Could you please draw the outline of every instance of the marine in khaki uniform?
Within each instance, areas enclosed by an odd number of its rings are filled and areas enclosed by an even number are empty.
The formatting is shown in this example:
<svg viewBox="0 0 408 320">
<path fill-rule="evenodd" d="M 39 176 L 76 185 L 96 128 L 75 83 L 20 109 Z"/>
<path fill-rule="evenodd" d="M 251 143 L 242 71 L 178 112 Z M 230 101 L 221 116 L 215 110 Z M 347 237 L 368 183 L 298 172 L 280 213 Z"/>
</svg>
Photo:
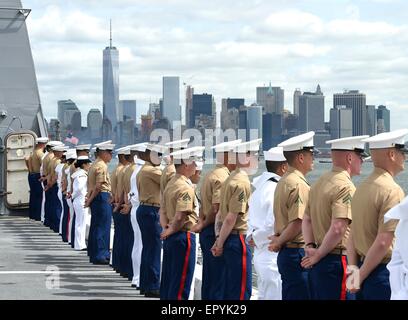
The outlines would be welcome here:
<svg viewBox="0 0 408 320">
<path fill-rule="evenodd" d="M 41 137 L 36 139 L 36 145 L 34 148 L 33 152 L 27 160 L 27 167 L 29 171 L 28 180 L 30 188 L 29 209 L 29 218 L 37 221 L 41 221 L 41 209 L 43 193 L 43 189 L 41 185 L 40 178 L 41 178 L 40 171 L 41 166 L 44 155 L 44 151 L 48 138 Z"/>
<path fill-rule="evenodd" d="M 224 300 L 249 300 L 252 293 L 252 256 L 250 248 L 246 240 L 248 213 L 248 202 L 250 197 L 251 191 L 249 176 L 256 173 L 258 166 L 258 159 L 257 155 L 261 141 L 261 138 L 244 143 L 239 144 L 233 148 L 237 156 L 237 168 L 227 179 L 221 189 L 221 198 L 219 220 L 222 224 L 221 228 L 212 249 L 213 255 L 217 257 L 222 256 L 225 263 L 225 277 L 217 281 L 225 281 Z"/>
<path fill-rule="evenodd" d="M 162 230 L 159 213 L 160 203 L 160 181 L 162 172 L 159 168 L 161 161 L 161 156 L 167 148 L 156 144 L 147 144 L 144 158 L 145 163 L 137 176 L 137 187 L 139 194 L 140 204 L 136 213 L 138 223 L 140 227 L 142 238 L 142 246 L 143 244 L 140 272 L 140 287 L 141 293 L 144 293 L 146 297 L 159 297 L 161 260 L 161 251 L 162 243 L 160 237 Z"/>
<path fill-rule="evenodd" d="M 363 157 L 367 156 L 364 152 L 365 143 L 361 141 L 369 136 L 357 136 L 328 141 L 326 143 L 331 145 L 331 154 L 333 165 L 332 170 L 323 175 L 319 179 L 311 188 L 309 196 L 308 207 L 304 215 L 302 225 L 303 234 L 306 244 L 305 248 L 306 256 L 302 261 L 302 267 L 310 268 L 310 282 L 313 294 L 313 299 L 322 300 L 340 300 L 353 299 L 352 295 L 347 297 L 346 288 L 347 260 L 346 253 L 346 243 L 349 232 L 349 225 L 352 221 L 351 200 L 356 190 L 351 178 L 360 174 Z"/>
<path fill-rule="evenodd" d="M 114 145 L 112 144 L 105 144 L 97 147 L 98 157 L 88 173 L 88 179 L 90 190 L 88 192 L 89 196 L 86 200 L 85 207 L 91 207 L 91 215 L 92 213 L 91 224 L 92 234 L 89 235 L 89 243 L 91 244 L 90 261 L 95 264 L 109 264 L 110 256 L 110 232 L 112 215 L 111 198 L 111 184 L 107 164 L 111 161 Z"/>
<path fill-rule="evenodd" d="M 394 241 L 394 234 L 398 220 L 384 221 L 384 215 L 404 198 L 404 193 L 400 186 L 394 181 L 394 177 L 403 170 L 406 157 L 405 137 L 408 133 L 405 129 L 377 135 L 362 141 L 368 142 L 374 167 L 373 173 L 358 186 L 351 203 L 353 216 L 353 221 L 351 225 L 351 234 L 349 238 L 347 249 L 348 253 L 348 264 L 360 267 L 349 275 L 350 279 L 348 288 L 352 292 L 357 292 L 356 299 L 361 300 L 389 300 L 391 295 L 389 275 L 386 265 L 390 260 Z"/>
<path fill-rule="evenodd" d="M 195 193 L 193 185 L 190 178 L 195 175 L 197 166 L 196 161 L 201 160 L 204 147 L 194 147 L 171 153 L 174 158 L 176 170 L 176 174 L 167 185 L 163 195 L 161 214 L 168 220 L 168 225 L 161 234 L 163 241 L 163 255 L 162 274 L 160 290 L 160 300 L 188 300 L 194 274 L 196 255 L 196 239 L 195 234 L 191 232 L 192 228 L 198 221 L 198 217 L 196 213 Z"/>
<path fill-rule="evenodd" d="M 221 300 L 224 296 L 224 282 L 217 281 L 225 275 L 225 266 L 222 257 L 214 257 L 211 251 L 211 249 L 215 241 L 215 222 L 220 206 L 221 187 L 236 167 L 236 155 L 232 151 L 236 145 L 241 144 L 241 139 L 233 141 L 220 143 L 211 148 L 215 151 L 217 164 L 204 178 L 200 189 L 201 195 L 201 204 L 199 222 L 192 231 L 200 233 L 200 245 L 202 252 L 202 275 L 201 298 L 204 300 Z"/>
<path fill-rule="evenodd" d="M 314 133 L 313 131 L 292 138 L 285 141 L 278 145 L 283 148 L 284 155 L 288 162 L 289 168 L 287 172 L 280 180 L 277 185 L 274 196 L 275 234 L 270 238 L 272 241 L 269 246 L 269 249 L 274 252 L 279 252 L 277 260 L 278 269 L 282 279 L 282 300 L 307 300 L 311 298 L 309 287 L 308 270 L 301 268 L 301 261 L 304 256 L 304 242 L 302 234 L 302 222 L 303 216 L 308 204 L 310 185 L 304 176 L 313 169 L 314 153 L 314 145 L 313 141 Z"/>
<path fill-rule="evenodd" d="M 122 173 L 124 169 L 128 164 L 125 155 L 126 148 L 121 148 L 117 150 L 117 156 L 119 161 L 117 166 L 111 174 L 111 180 L 112 200 L 113 210 L 112 215 L 114 223 L 114 232 L 113 245 L 111 259 L 111 264 L 114 270 L 119 273 L 121 272 L 120 262 L 121 252 L 121 246 L 122 242 L 120 237 L 122 234 L 121 229 L 119 207 L 119 197 L 118 190 L 121 188 L 118 188 L 119 177 Z"/>
</svg>

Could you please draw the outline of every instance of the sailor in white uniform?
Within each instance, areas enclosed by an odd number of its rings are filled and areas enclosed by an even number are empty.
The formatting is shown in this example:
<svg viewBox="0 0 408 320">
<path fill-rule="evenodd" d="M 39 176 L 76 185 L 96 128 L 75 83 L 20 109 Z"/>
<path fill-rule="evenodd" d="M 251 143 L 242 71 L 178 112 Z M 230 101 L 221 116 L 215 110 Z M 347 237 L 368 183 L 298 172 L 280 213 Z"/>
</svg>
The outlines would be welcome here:
<svg viewBox="0 0 408 320">
<path fill-rule="evenodd" d="M 139 193 L 137 187 L 136 179 L 137 175 L 145 163 L 143 159 L 146 148 L 147 143 L 143 143 L 131 147 L 131 152 L 136 151 L 137 153 L 135 159 L 136 166 L 132 174 L 130 181 L 130 190 L 129 197 L 132 208 L 131 209 L 131 221 L 132 227 L 134 234 L 134 240 L 132 252 L 132 259 L 133 277 L 132 281 L 131 286 L 139 290 L 140 280 L 140 268 L 142 248 L 143 248 L 142 243 L 141 233 L 139 225 L 137 221 L 136 212 L 139 205 Z"/>
<path fill-rule="evenodd" d="M 252 195 L 249 201 L 249 213 L 247 241 L 254 246 L 254 267 L 257 274 L 258 300 L 282 300 L 282 284 L 280 275 L 277 264 L 277 253 L 268 250 L 269 237 L 274 234 L 274 215 L 273 210 L 274 194 L 276 186 L 282 175 L 287 171 L 288 167 L 287 161 L 283 154 L 283 148 L 277 147 L 264 152 L 267 171 L 254 179 L 252 184 L 255 190 Z"/>
<path fill-rule="evenodd" d="M 59 235 L 62 235 L 62 227 L 64 216 L 63 192 L 62 178 L 63 174 L 63 170 L 66 163 L 66 153 L 68 150 L 68 146 L 67 149 L 63 154 L 61 158 L 61 162 L 56 166 L 55 171 L 57 175 L 57 179 L 58 193 L 57 192 L 58 197 L 61 207 L 61 213 L 59 227 Z"/>
<path fill-rule="evenodd" d="M 84 250 L 87 248 L 85 240 L 86 234 L 86 224 L 87 218 L 89 214 L 89 208 L 84 208 L 85 202 L 85 197 L 87 193 L 87 187 L 88 171 L 91 165 L 91 160 L 86 156 L 79 156 L 74 166 L 78 169 L 72 174 L 73 183 L 72 190 L 72 197 L 73 205 L 75 213 L 75 226 L 74 249 L 77 250 Z"/>
</svg>

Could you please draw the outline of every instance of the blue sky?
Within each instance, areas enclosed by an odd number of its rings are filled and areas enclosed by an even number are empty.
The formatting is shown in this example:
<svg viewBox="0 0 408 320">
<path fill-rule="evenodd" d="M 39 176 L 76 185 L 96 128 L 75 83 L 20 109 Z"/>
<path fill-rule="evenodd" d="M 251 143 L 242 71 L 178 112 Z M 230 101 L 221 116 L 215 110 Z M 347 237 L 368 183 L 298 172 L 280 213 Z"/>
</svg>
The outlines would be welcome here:
<svg viewBox="0 0 408 320">
<path fill-rule="evenodd" d="M 408 24 L 404 15 L 408 9 L 407 0 L 363 0 L 359 1 L 337 0 L 224 0 L 220 1 L 204 0 L 23 0 L 23 6 L 33 10 L 28 20 L 28 24 L 43 108 L 46 117 L 56 116 L 57 100 L 70 98 L 75 101 L 86 116 L 87 110 L 102 105 L 102 51 L 109 40 L 109 19 L 112 18 L 114 27 L 114 43 L 120 51 L 120 99 L 137 99 L 139 115 L 147 110 L 149 102 L 157 102 L 161 95 L 161 81 L 163 75 L 178 75 L 182 81 L 193 85 L 196 93 L 213 93 L 219 110 L 222 97 L 245 97 L 247 105 L 255 101 L 255 87 L 270 82 L 285 89 L 285 108 L 293 110 L 293 92 L 297 87 L 304 91 L 314 90 L 319 82 L 326 97 L 326 120 L 332 103 L 333 94 L 348 89 L 358 89 L 367 94 L 367 103 L 376 105 L 385 104 L 391 108 L 392 129 L 408 127 L 402 114 L 408 111 L 408 45 Z M 181 102 L 184 106 L 184 97 L 181 91 Z"/>
</svg>

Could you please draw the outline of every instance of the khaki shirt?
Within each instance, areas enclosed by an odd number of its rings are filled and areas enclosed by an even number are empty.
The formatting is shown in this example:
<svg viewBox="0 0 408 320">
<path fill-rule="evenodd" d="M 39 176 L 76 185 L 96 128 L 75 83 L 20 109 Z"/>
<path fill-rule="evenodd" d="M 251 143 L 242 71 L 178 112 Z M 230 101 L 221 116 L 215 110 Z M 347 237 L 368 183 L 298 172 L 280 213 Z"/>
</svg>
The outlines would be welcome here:
<svg viewBox="0 0 408 320">
<path fill-rule="evenodd" d="M 352 219 L 351 208 L 351 200 L 355 191 L 355 187 L 348 172 L 341 168 L 335 167 L 331 171 L 321 176 L 317 182 L 310 189 L 308 205 L 305 215 L 310 216 L 311 220 L 313 233 L 315 241 L 318 245 L 321 245 L 325 236 L 329 230 L 331 225 L 332 219 L 347 219 L 350 224 Z M 345 249 L 350 228 L 348 227 L 342 241 L 335 247 Z"/>
<path fill-rule="evenodd" d="M 31 156 L 30 155 L 30 160 L 32 172 L 30 173 L 40 173 L 40 169 L 43 155 L 44 155 L 44 153 L 42 149 L 34 149 L 34 150 Z"/>
<path fill-rule="evenodd" d="M 375 168 L 372 174 L 360 184 L 357 188 L 351 203 L 353 215 L 353 221 L 351 225 L 351 229 L 354 245 L 357 252 L 360 256 L 365 256 L 379 233 L 386 232 L 394 232 L 398 222 L 397 220 L 391 220 L 384 224 L 384 214 L 400 202 L 404 197 L 404 193 L 400 186 L 396 183 L 391 175 L 386 171 L 379 168 Z M 385 257 L 387 259 L 391 257 L 393 247 L 392 243 Z"/>
<path fill-rule="evenodd" d="M 167 186 L 164 192 L 163 197 L 163 205 L 165 209 L 166 215 L 169 220 L 169 224 L 173 223 L 176 212 L 185 212 L 187 215 L 185 219 L 182 231 L 187 231 L 191 230 L 192 226 L 197 223 L 198 219 L 197 215 L 195 211 L 196 206 L 195 201 L 195 195 L 194 188 L 191 182 L 184 175 L 176 174 L 171 180 L 171 181 Z"/>
<path fill-rule="evenodd" d="M 117 175 L 122 169 L 123 171 L 124 165 L 122 163 L 118 163 L 117 167 L 112 171 L 111 176 L 111 186 L 112 194 L 115 195 L 116 195 L 117 185 Z"/>
<path fill-rule="evenodd" d="M 308 203 L 310 186 L 303 174 L 299 171 L 290 166 L 287 172 L 279 181 L 276 188 L 274 196 L 275 233 L 276 234 L 281 234 L 291 222 L 297 219 L 302 219 Z M 291 242 L 304 242 L 302 233 L 300 232 Z"/>
<path fill-rule="evenodd" d="M 220 219 L 223 223 L 228 213 L 233 213 L 238 215 L 236 222 L 232 230 L 238 231 L 243 234 L 247 231 L 248 211 L 248 203 L 251 193 L 250 181 L 246 172 L 237 168 L 236 170 L 232 172 L 223 185 L 221 189 L 220 215 Z"/>
<path fill-rule="evenodd" d="M 155 206 L 160 208 L 160 183 L 162 172 L 159 167 L 155 167 L 148 161 L 146 161 L 137 176 L 137 186 L 139 193 L 139 199 L 141 203 L 147 203 Z"/>
<path fill-rule="evenodd" d="M 130 165 L 128 164 L 124 166 L 123 166 L 122 170 L 118 171 L 117 174 L 116 178 L 117 180 L 116 185 L 116 189 L 117 197 L 118 195 L 120 198 L 124 191 L 124 175 L 126 171 L 129 167 Z"/>
<path fill-rule="evenodd" d="M 227 179 L 230 175 L 230 172 L 227 167 L 222 164 L 219 164 L 211 171 L 206 175 L 203 181 L 200 191 L 201 199 L 202 215 L 205 217 L 212 209 L 212 204 L 220 204 L 221 200 L 221 190 L 222 186 Z"/>
<path fill-rule="evenodd" d="M 48 169 L 49 167 L 49 162 L 54 158 L 54 154 L 51 152 L 50 152 L 44 157 L 43 162 L 43 176 L 47 176 L 49 173 Z"/>
<path fill-rule="evenodd" d="M 123 176 L 123 190 L 127 195 L 130 191 L 130 180 L 133 173 L 136 168 L 136 164 L 135 163 L 131 163 L 124 171 Z"/>
<path fill-rule="evenodd" d="M 99 192 L 111 192 L 111 186 L 109 174 L 107 165 L 102 159 L 98 158 L 92 166 L 88 173 L 88 186 L 92 189 L 94 189 L 97 183 L 101 183 L 101 191 Z"/>
<path fill-rule="evenodd" d="M 160 181 L 160 191 L 162 195 L 169 181 L 175 176 L 176 172 L 175 165 L 173 164 L 169 164 L 163 169 L 162 174 Z"/>
</svg>

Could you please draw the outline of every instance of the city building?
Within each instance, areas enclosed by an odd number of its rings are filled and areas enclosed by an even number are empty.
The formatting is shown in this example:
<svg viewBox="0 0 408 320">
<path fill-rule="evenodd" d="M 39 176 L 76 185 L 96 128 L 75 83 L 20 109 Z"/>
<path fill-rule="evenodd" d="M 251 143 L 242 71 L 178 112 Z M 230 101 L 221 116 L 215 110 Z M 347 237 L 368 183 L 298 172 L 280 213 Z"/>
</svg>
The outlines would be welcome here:
<svg viewBox="0 0 408 320">
<path fill-rule="evenodd" d="M 81 131 L 81 113 L 74 101 L 70 100 L 60 100 L 57 102 L 58 108 L 58 119 L 60 123 L 60 130 L 61 136 L 66 137 L 67 133 L 71 133 L 75 135 L 79 134 Z"/>
<path fill-rule="evenodd" d="M 186 127 L 191 127 L 192 125 L 191 120 L 193 116 L 193 101 L 194 89 L 192 86 L 188 85 L 186 89 L 186 99 L 185 118 L 185 123 Z"/>
<path fill-rule="evenodd" d="M 296 88 L 295 93 L 294 91 L 293 102 L 293 114 L 299 116 L 299 98 L 302 94 L 302 93 L 299 88 Z"/>
<path fill-rule="evenodd" d="M 331 139 L 337 139 L 347 137 L 352 137 L 352 109 L 345 106 L 338 105 L 331 109 L 330 110 L 330 129 Z"/>
<path fill-rule="evenodd" d="M 163 77 L 163 102 L 162 113 L 163 117 L 167 118 L 172 128 L 174 127 L 174 121 L 181 121 L 180 93 L 180 81 L 179 77 Z"/>
<path fill-rule="evenodd" d="M 367 105 L 366 108 L 366 113 L 367 117 L 366 122 L 367 123 L 366 128 L 366 134 L 370 136 L 373 136 L 377 134 L 377 111 L 375 105 Z"/>
<path fill-rule="evenodd" d="M 235 108 L 230 108 L 232 109 L 224 110 L 222 111 L 221 122 L 221 126 L 222 130 L 233 129 L 236 133 L 239 128 L 239 109 Z"/>
<path fill-rule="evenodd" d="M 366 95 L 363 93 L 361 93 L 357 90 L 346 90 L 342 93 L 338 93 L 333 95 L 333 107 L 340 106 L 345 106 L 352 109 L 352 135 L 355 136 L 362 135 L 366 134 L 367 130 L 367 120 Z"/>
<path fill-rule="evenodd" d="M 57 119 L 50 119 L 50 121 L 48 125 L 48 132 L 50 140 L 56 140 L 61 141 L 61 134 L 60 121 Z"/>
<path fill-rule="evenodd" d="M 284 90 L 279 87 L 272 87 L 270 82 L 269 86 L 259 87 L 256 88 L 256 103 L 264 108 L 263 113 L 271 113 L 282 114 L 284 107 Z"/>
<path fill-rule="evenodd" d="M 377 109 L 377 132 L 380 133 L 386 132 L 390 132 L 390 111 L 386 106 L 382 105 L 379 105 Z"/>
<path fill-rule="evenodd" d="M 119 103 L 119 107 L 123 116 L 124 117 L 119 120 L 123 121 L 122 120 L 132 119 L 135 121 L 137 120 L 136 116 L 137 112 L 135 111 L 137 110 L 136 107 L 137 105 L 136 100 L 120 100 Z"/>
<path fill-rule="evenodd" d="M 255 139 L 262 139 L 263 133 L 262 125 L 263 123 L 262 115 L 263 113 L 263 107 L 255 104 L 253 104 L 247 108 L 247 141 L 249 141 Z"/>
<path fill-rule="evenodd" d="M 331 136 L 329 132 L 325 130 L 320 130 L 315 132 L 314 140 L 314 144 L 317 149 L 321 152 L 321 155 L 326 156 L 328 156 L 330 154 L 331 150 L 331 148 L 329 144 L 326 144 L 326 140 L 327 141 L 331 139 Z"/>
<path fill-rule="evenodd" d="M 208 128 L 215 128 L 215 103 L 212 95 L 206 93 L 204 94 L 193 94 L 192 103 L 192 110 L 190 114 L 190 118 L 187 127 L 190 128 L 196 127 L 196 118 L 201 117 L 201 120 L 203 120 L 202 116 L 207 116 L 206 121 L 205 121 L 208 125 L 212 125 Z M 211 124 L 209 116 L 213 118 L 213 123 Z"/>
<path fill-rule="evenodd" d="M 103 117 L 101 112 L 99 109 L 93 108 L 88 112 L 87 119 L 88 136 L 92 143 L 99 142 L 102 136 L 102 129 Z"/>
<path fill-rule="evenodd" d="M 160 104 L 156 103 L 150 103 L 149 105 L 149 109 L 148 114 L 152 116 L 153 120 L 158 120 L 162 118 L 161 115 L 161 113 Z"/>
<path fill-rule="evenodd" d="M 135 120 L 130 118 L 127 118 L 127 119 L 118 123 L 118 130 L 119 144 L 123 146 L 130 145 L 134 144 L 135 140 Z"/>
<path fill-rule="evenodd" d="M 150 135 L 153 129 L 153 119 L 151 115 L 142 115 L 141 118 L 141 140 L 144 141 L 150 141 Z"/>
<path fill-rule="evenodd" d="M 321 90 L 319 85 L 318 85 L 315 93 L 309 92 L 304 92 L 299 98 L 299 133 L 305 133 L 309 131 L 319 131 L 324 130 L 324 114 L 325 98 Z"/>
</svg>

